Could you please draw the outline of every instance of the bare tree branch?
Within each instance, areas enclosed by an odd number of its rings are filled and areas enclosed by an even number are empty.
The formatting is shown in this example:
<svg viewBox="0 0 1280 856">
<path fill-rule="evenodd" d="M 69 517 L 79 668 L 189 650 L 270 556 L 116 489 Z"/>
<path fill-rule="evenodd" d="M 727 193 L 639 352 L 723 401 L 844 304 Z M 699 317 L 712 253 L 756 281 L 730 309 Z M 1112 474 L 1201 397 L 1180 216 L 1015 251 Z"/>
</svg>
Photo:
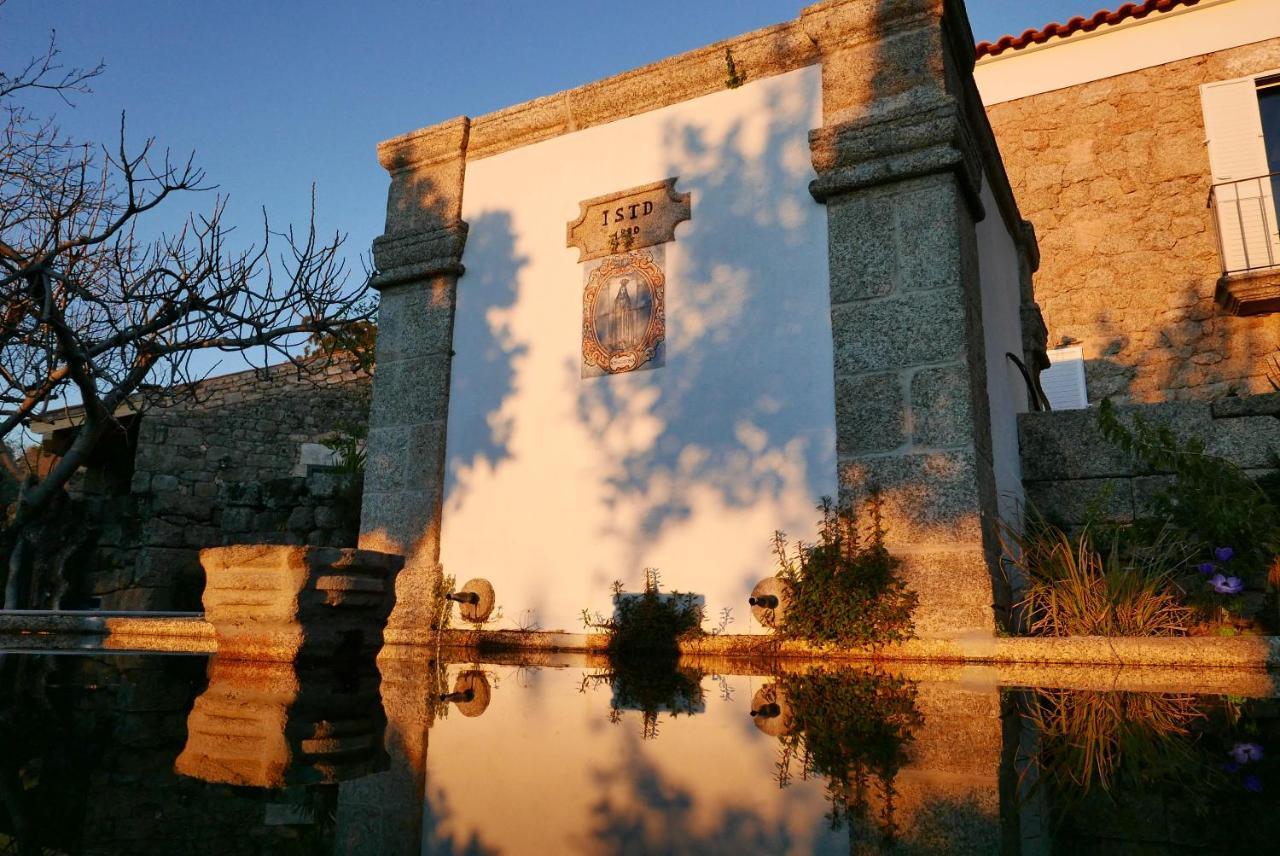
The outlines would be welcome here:
<svg viewBox="0 0 1280 856">
<path fill-rule="evenodd" d="M 0 333 L 0 440 L 76 400 L 83 409 L 83 422 L 71 446 L 38 486 L 25 492 L 19 517 L 37 513 L 82 465 L 106 431 L 119 427 L 115 413 L 122 407 L 138 408 L 196 394 L 201 353 L 236 352 L 291 362 L 304 372 L 321 370 L 335 349 L 325 346 L 304 359 L 300 350 L 307 342 L 345 342 L 367 337 L 373 312 L 366 278 L 351 286 L 343 255 L 344 235 L 320 236 L 315 223 L 313 187 L 311 216 L 303 229 L 273 230 L 264 212 L 258 242 L 233 248 L 225 221 L 226 199 L 216 195 L 206 211 L 192 214 L 177 231 L 144 240 L 137 229 L 147 214 L 176 196 L 213 189 L 192 158 L 176 159 L 148 137 L 137 149 L 129 147 L 123 115 L 118 141 L 108 149 L 66 139 L 53 122 L 32 113 L 18 98 L 43 91 L 65 99 L 84 92 L 103 67 L 63 67 L 52 36 L 46 50 L 15 72 L 0 72 Z"/>
</svg>

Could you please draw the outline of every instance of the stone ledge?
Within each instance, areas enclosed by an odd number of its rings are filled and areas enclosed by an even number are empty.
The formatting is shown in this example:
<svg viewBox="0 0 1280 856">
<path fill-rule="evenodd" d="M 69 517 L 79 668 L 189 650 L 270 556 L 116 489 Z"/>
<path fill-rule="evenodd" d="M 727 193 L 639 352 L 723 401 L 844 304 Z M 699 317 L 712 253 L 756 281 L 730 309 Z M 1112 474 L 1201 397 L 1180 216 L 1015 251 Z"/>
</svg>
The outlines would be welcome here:
<svg viewBox="0 0 1280 856">
<path fill-rule="evenodd" d="M 1234 315 L 1243 316 L 1262 314 L 1280 311 L 1280 268 L 1271 268 L 1267 270 L 1243 274 L 1225 275 L 1218 280 L 1215 295 L 1217 302 L 1227 311 Z"/>
<path fill-rule="evenodd" d="M 1025 668 L 1019 681 L 1035 682 L 1035 667 L 1083 667 L 1233 670 L 1252 672 L 1280 669 L 1280 637 L 1168 637 L 1164 638 L 1100 637 L 1043 638 L 1037 637 L 993 637 L 947 640 L 914 640 L 877 650 L 824 647 L 797 641 L 782 641 L 766 635 L 719 635 L 682 644 L 682 654 L 692 657 L 764 658 L 769 661 L 868 661 L 928 664 L 939 669 L 962 664 Z M 134 642 L 127 650 L 210 653 L 214 630 L 199 613 L 140 614 L 0 611 L 0 645 L 21 640 L 14 648 L 86 647 L 84 637 L 104 637 L 102 648 L 124 650 L 123 642 Z M 478 650 L 501 658 L 502 654 L 603 653 L 608 643 L 607 635 L 554 632 L 448 630 L 439 641 L 443 646 Z M 388 645 L 383 656 L 417 659 L 423 650 L 417 645 Z M 1165 676 L 1152 672 L 1147 683 L 1164 687 Z M 434 634 L 423 634 L 417 641 L 435 643 Z M 1086 668 L 1076 675 L 1092 674 Z"/>
<path fill-rule="evenodd" d="M 806 642 L 777 640 L 771 636 L 720 635 L 681 644 L 682 654 L 698 656 L 734 656 L 862 661 L 925 661 L 948 663 L 1059 665 L 1263 670 L 1280 669 L 1280 637 L 1179 637 L 1175 638 L 1089 637 L 1056 638 L 998 637 L 945 640 L 918 639 L 879 649 L 842 649 L 812 645 Z M 445 632 L 443 644 L 489 651 L 603 652 L 608 640 L 606 635 L 507 631 L 450 631 Z"/>
</svg>

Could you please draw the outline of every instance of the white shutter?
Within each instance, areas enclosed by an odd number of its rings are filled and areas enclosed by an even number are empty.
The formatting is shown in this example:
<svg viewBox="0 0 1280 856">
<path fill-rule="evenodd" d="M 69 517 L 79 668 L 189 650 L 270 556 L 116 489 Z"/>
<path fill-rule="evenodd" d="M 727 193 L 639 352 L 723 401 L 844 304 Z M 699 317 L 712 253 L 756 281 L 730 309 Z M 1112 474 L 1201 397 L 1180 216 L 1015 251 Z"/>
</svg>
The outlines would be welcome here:
<svg viewBox="0 0 1280 856">
<path fill-rule="evenodd" d="M 1280 262 L 1280 239 L 1275 235 L 1276 217 L 1270 182 L 1264 178 L 1269 170 L 1254 77 L 1202 85 L 1201 96 L 1213 184 L 1220 185 L 1215 192 L 1216 211 L 1225 269 L 1230 272 L 1259 268 Z"/>
<path fill-rule="evenodd" d="M 1042 370 L 1040 377 L 1041 387 L 1053 410 L 1085 409 L 1088 405 L 1084 364 L 1083 347 L 1076 346 L 1049 350 L 1047 354 L 1051 364 L 1049 368 Z"/>
</svg>

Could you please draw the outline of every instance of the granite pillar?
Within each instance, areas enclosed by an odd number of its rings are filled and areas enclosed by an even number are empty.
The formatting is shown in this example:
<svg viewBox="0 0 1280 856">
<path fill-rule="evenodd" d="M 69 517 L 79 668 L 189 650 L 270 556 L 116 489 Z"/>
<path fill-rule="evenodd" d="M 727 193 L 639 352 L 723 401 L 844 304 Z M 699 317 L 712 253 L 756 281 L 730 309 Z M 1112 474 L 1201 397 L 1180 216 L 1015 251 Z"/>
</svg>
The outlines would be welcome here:
<svg viewBox="0 0 1280 856">
<path fill-rule="evenodd" d="M 379 160 L 391 175 L 385 234 L 374 241 L 375 287 L 380 291 L 379 330 L 370 416 L 360 538 L 361 548 L 405 555 L 405 565 L 397 580 L 396 601 L 385 635 L 388 643 L 426 642 L 438 620 L 439 541 L 456 288 L 467 229 L 460 216 L 469 120 L 463 117 L 384 142 L 378 147 Z"/>
<path fill-rule="evenodd" d="M 953 638 L 993 633 L 997 561 L 996 500 L 975 223 L 986 215 L 980 199 L 984 164 L 972 100 L 973 40 L 961 5 L 950 0 L 870 0 L 818 4 L 805 10 L 800 20 L 822 55 L 824 125 L 809 137 L 817 176 L 810 189 L 827 207 L 837 421 L 837 450 L 841 498 L 868 521 L 870 497 L 878 493 L 890 551 L 902 560 L 901 574 L 921 598 L 914 622 L 921 638 Z"/>
</svg>

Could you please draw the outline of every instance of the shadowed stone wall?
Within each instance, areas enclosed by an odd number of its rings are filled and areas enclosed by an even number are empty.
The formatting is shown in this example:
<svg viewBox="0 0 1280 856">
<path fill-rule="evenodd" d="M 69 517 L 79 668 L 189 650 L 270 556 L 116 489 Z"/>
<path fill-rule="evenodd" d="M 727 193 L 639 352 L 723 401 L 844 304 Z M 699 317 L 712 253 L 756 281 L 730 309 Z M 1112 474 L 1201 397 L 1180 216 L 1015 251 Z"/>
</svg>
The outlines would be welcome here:
<svg viewBox="0 0 1280 856">
<path fill-rule="evenodd" d="M 1096 409 L 1023 414 L 1018 418 L 1024 483 L 1028 500 L 1042 512 L 1067 525 L 1080 525 L 1092 519 L 1126 523 L 1150 513 L 1152 494 L 1171 483 L 1171 474 L 1153 471 L 1138 464 L 1102 436 L 1097 425 Z M 1204 442 L 1206 453 L 1226 459 L 1254 476 L 1272 473 L 1280 449 L 1280 393 L 1257 396 L 1220 398 L 1212 402 L 1172 402 L 1155 405 L 1129 405 L 1118 408 L 1123 421 L 1137 414 L 1152 425 L 1167 425 L 1182 442 L 1195 438 Z"/>
<path fill-rule="evenodd" d="M 1269 359 L 1280 345 L 1280 328 L 1267 316 L 1237 317 L 1214 304 L 1220 263 L 1211 210 L 1206 206 L 1211 180 L 1199 85 L 1280 67 L 1280 39 L 1269 40 L 995 105 L 988 110 L 1019 205 L 1036 227 L 1043 257 L 1035 288 L 1054 345 L 1067 336 L 1084 345 L 1089 400 L 1109 398 L 1139 402 L 1211 398 L 1232 392 L 1268 392 Z"/>
<path fill-rule="evenodd" d="M 85 496 L 86 520 L 99 527 L 97 567 L 73 589 L 105 609 L 152 610 L 199 610 L 204 577 L 198 562 L 199 548 L 234 543 L 283 543 L 354 547 L 361 486 L 325 473 L 295 478 L 302 443 L 321 443 L 336 434 L 364 431 L 371 378 L 354 366 L 341 363 L 316 376 L 300 377 L 291 364 L 213 378 L 200 384 L 198 399 L 141 415 L 131 492 L 128 496 Z"/>
</svg>

